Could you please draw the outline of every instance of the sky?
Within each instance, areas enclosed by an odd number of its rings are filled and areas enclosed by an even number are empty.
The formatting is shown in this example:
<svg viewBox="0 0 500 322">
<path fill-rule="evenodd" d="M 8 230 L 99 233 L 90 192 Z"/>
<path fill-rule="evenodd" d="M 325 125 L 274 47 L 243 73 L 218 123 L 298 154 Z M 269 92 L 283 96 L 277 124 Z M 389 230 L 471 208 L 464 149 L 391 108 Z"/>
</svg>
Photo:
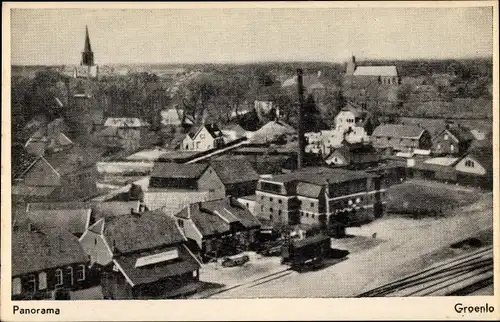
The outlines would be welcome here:
<svg viewBox="0 0 500 322">
<path fill-rule="evenodd" d="M 271 61 L 308 61 L 345 62 L 352 53 L 359 59 L 469 58 L 476 57 L 491 57 L 493 52 L 493 12 L 491 7 L 469 8 L 287 8 L 260 8 L 150 9 L 11 9 L 11 63 L 15 65 L 36 65 L 79 64 L 84 44 L 85 25 L 88 26 L 96 64 L 131 63 L 229 63 Z"/>
</svg>

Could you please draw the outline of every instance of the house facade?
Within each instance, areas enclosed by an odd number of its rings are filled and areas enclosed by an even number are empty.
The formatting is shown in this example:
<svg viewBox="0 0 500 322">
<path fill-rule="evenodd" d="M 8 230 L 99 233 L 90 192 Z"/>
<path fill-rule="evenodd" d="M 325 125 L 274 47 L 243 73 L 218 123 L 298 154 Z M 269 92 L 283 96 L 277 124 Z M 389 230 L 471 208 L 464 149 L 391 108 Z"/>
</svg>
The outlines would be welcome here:
<svg viewBox="0 0 500 322">
<path fill-rule="evenodd" d="M 149 182 L 149 187 L 146 194 L 150 192 L 173 191 L 177 190 L 190 191 L 207 192 L 209 200 L 223 198 L 225 195 L 225 188 L 224 184 L 213 167 L 208 164 L 186 164 L 159 162 L 154 165 Z"/>
<path fill-rule="evenodd" d="M 493 180 L 493 152 L 491 147 L 478 147 L 473 149 L 455 164 L 455 169 L 457 173 L 457 181 L 463 184 L 468 185 L 479 186 L 489 190 L 492 190 Z"/>
<path fill-rule="evenodd" d="M 431 135 L 427 130 L 416 125 L 394 124 L 383 124 L 376 127 L 371 136 L 371 142 L 375 148 L 384 149 L 389 148 L 398 151 L 411 151 L 418 149 L 429 150 L 432 146 Z"/>
<path fill-rule="evenodd" d="M 104 297 L 110 299 L 140 299 L 171 298 L 191 293 L 196 292 L 198 285 L 200 263 L 186 246 L 186 240 L 173 218 L 160 212 L 145 212 L 116 216 L 111 216 L 101 219 L 91 226 L 79 240 L 84 250 L 90 257 L 91 262 L 101 268 L 101 283 Z"/>
<path fill-rule="evenodd" d="M 432 147 L 432 153 L 435 155 L 462 155 L 466 153 L 471 143 L 474 139 L 473 135 L 467 129 L 459 127 L 451 127 L 444 130 L 434 137 Z"/>
<path fill-rule="evenodd" d="M 223 146 L 224 142 L 224 138 L 223 134 L 215 124 L 205 124 L 195 128 L 187 134 L 183 141 L 181 146 L 183 150 L 190 151 L 205 151 Z"/>
<path fill-rule="evenodd" d="M 35 300 L 70 299 L 72 291 L 84 288 L 89 286 L 91 275 L 88 268 L 88 258 L 85 254 L 76 237 L 67 231 L 55 228 L 38 229 L 30 225 L 15 227 L 12 234 L 12 300 Z"/>
<path fill-rule="evenodd" d="M 320 168 L 306 168 L 301 170 L 282 175 L 278 175 L 267 178 L 260 178 L 256 192 L 256 217 L 283 224 L 294 223 L 316 224 L 330 227 L 341 227 L 350 223 L 366 221 L 382 215 L 385 190 L 380 187 L 380 177 L 360 171 L 352 171 L 340 169 Z M 342 235 L 341 230 L 336 235 Z"/>
</svg>

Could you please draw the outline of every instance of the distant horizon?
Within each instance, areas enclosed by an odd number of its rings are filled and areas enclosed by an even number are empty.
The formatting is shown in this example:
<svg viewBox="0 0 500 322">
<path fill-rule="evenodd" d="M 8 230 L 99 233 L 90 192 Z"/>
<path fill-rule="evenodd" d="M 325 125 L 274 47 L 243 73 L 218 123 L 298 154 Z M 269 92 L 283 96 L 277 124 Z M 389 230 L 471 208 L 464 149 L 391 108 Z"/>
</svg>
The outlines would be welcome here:
<svg viewBox="0 0 500 322">
<path fill-rule="evenodd" d="M 259 61 L 222 62 L 130 62 L 106 63 L 100 64 L 96 61 L 96 65 L 103 66 L 132 65 L 170 65 L 174 66 L 179 65 L 241 65 L 264 64 L 277 64 L 281 63 L 286 64 L 294 64 L 303 63 L 307 64 L 311 63 L 330 64 L 344 64 L 348 62 L 347 58 L 345 61 L 319 61 L 311 60 L 307 61 L 303 60 L 297 61 L 290 60 L 284 61 L 272 61 L 274 60 L 266 61 L 265 60 Z M 374 62 L 381 61 L 379 62 L 392 61 L 396 62 L 401 61 L 401 62 L 418 61 L 441 61 L 454 60 L 458 61 L 475 60 L 492 60 L 494 56 L 482 56 L 460 57 L 438 58 L 407 58 L 403 59 L 389 58 L 366 58 L 360 59 L 356 56 L 357 63 L 370 62 Z M 59 64 L 11 64 L 11 67 L 34 67 L 41 66 L 48 67 L 71 66 L 79 66 L 79 63 L 61 63 Z"/>
<path fill-rule="evenodd" d="M 11 9 L 11 64 L 23 66 L 46 66 L 77 65 L 80 61 L 84 43 L 85 25 L 89 28 L 90 39 L 96 65 L 167 64 L 244 64 L 278 62 L 320 62 L 343 63 L 353 54 L 361 60 L 428 60 L 488 58 L 493 56 L 493 6 L 440 8 L 260 8 L 243 9 L 229 8 L 129 10 L 109 9 Z"/>
</svg>

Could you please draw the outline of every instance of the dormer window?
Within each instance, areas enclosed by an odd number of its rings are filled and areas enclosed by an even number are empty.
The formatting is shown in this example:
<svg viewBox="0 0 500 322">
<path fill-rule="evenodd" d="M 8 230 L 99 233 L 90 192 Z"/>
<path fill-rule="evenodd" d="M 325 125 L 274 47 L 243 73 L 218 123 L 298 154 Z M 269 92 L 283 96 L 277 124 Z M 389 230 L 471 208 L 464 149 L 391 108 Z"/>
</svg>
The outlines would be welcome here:
<svg viewBox="0 0 500 322">
<path fill-rule="evenodd" d="M 444 140 L 448 140 L 449 138 L 448 134 L 444 134 Z"/>
</svg>

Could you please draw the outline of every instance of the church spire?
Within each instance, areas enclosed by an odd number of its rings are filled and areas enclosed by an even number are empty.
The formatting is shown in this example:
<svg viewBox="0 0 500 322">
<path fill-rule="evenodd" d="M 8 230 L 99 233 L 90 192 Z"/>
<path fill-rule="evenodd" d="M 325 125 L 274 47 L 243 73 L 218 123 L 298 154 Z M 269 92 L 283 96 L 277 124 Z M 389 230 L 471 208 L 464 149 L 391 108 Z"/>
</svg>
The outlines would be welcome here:
<svg viewBox="0 0 500 322">
<path fill-rule="evenodd" d="M 86 31 L 85 42 L 84 51 L 86 52 L 90 52 L 92 51 L 91 48 L 89 34 L 88 30 L 88 26 L 86 24 Z"/>
<path fill-rule="evenodd" d="M 82 53 L 82 60 L 81 65 L 89 66 L 93 66 L 94 64 L 94 58 L 93 53 L 91 49 L 90 40 L 88 29 L 87 25 L 86 27 L 86 32 L 85 39 L 84 50 Z"/>
</svg>

